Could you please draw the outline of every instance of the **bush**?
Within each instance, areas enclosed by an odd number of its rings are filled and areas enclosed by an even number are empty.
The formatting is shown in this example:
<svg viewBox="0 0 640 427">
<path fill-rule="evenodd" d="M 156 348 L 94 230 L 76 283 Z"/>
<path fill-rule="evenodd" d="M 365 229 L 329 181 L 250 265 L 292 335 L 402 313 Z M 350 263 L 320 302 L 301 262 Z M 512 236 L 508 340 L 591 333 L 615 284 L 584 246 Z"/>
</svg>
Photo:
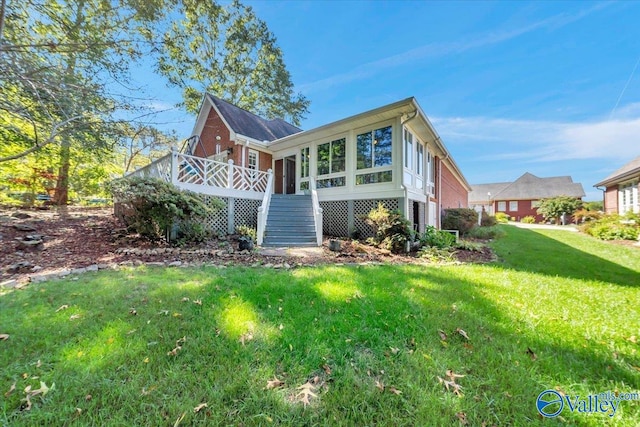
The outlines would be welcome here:
<svg viewBox="0 0 640 427">
<path fill-rule="evenodd" d="M 236 234 L 237 234 L 242 237 L 249 237 L 255 244 L 257 240 L 257 233 L 256 229 L 245 225 L 241 225 L 236 227 Z"/>
<path fill-rule="evenodd" d="M 536 222 L 536 218 L 533 216 L 530 215 L 523 217 L 521 220 L 522 223 L 531 224 L 535 224 Z"/>
<path fill-rule="evenodd" d="M 432 226 L 427 226 L 424 233 L 420 237 L 420 242 L 421 246 L 435 247 L 443 249 L 444 248 L 449 248 L 455 245 L 456 241 L 455 236 L 449 232 L 438 230 Z"/>
<path fill-rule="evenodd" d="M 461 236 L 466 234 L 477 225 L 478 219 L 478 214 L 475 210 L 467 208 L 458 208 L 454 209 L 446 209 L 442 222 L 442 229 L 458 230 Z"/>
<path fill-rule="evenodd" d="M 485 245 L 481 243 L 467 240 L 460 240 L 453 246 L 457 249 L 470 251 L 477 252 L 482 252 Z"/>
<path fill-rule="evenodd" d="M 377 208 L 373 209 L 365 216 L 361 216 L 364 222 L 373 228 L 375 235 L 372 243 L 396 253 L 400 253 L 405 251 L 406 243 L 411 240 L 412 234 L 410 223 L 397 211 L 390 212 L 382 203 L 379 203 Z"/>
<path fill-rule="evenodd" d="M 486 227 L 496 226 L 497 222 L 496 217 L 488 214 L 487 212 L 483 210 L 481 216 L 481 226 Z"/>
<path fill-rule="evenodd" d="M 448 263 L 456 261 L 455 255 L 455 251 L 450 248 L 424 247 L 418 252 L 418 256 L 420 257 L 436 263 Z"/>
<path fill-rule="evenodd" d="M 506 223 L 510 220 L 510 216 L 507 214 L 503 212 L 498 212 L 495 214 L 495 218 L 498 223 Z"/>
<path fill-rule="evenodd" d="M 201 223 L 205 216 L 223 207 L 223 203 L 215 198 L 212 206 L 207 206 L 203 200 L 195 193 L 187 191 L 182 191 L 172 184 L 153 178 L 134 177 L 114 181 L 109 185 L 115 201 L 119 206 L 117 213 L 120 218 L 130 230 L 152 240 L 158 240 L 165 237 L 177 226 L 177 231 L 183 242 L 193 239 L 201 239 L 205 230 Z"/>
<path fill-rule="evenodd" d="M 602 214 L 598 211 L 584 209 L 580 209 L 573 214 L 574 221 L 577 223 L 581 223 L 599 219 L 602 217 Z"/>
<path fill-rule="evenodd" d="M 503 229 L 498 226 L 491 227 L 477 227 L 473 229 L 468 233 L 467 237 L 475 238 L 481 240 L 488 240 L 502 237 L 505 233 Z"/>
<path fill-rule="evenodd" d="M 597 238 L 603 240 L 637 240 L 640 233 L 640 222 L 634 220 L 634 218 L 628 219 L 615 214 L 605 216 L 598 220 L 586 222 L 580 227 L 580 230 Z"/>
</svg>

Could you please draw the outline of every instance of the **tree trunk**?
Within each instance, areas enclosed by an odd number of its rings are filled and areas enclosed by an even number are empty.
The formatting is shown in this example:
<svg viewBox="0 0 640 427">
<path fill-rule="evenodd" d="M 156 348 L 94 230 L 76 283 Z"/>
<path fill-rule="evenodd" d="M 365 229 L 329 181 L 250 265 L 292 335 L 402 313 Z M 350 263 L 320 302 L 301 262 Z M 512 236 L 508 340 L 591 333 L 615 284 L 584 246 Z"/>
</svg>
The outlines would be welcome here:
<svg viewBox="0 0 640 427">
<path fill-rule="evenodd" d="M 59 206 L 67 205 L 68 203 L 69 174 L 70 162 L 70 140 L 64 139 L 61 144 L 60 151 L 60 163 L 54 197 L 54 203 Z"/>
</svg>

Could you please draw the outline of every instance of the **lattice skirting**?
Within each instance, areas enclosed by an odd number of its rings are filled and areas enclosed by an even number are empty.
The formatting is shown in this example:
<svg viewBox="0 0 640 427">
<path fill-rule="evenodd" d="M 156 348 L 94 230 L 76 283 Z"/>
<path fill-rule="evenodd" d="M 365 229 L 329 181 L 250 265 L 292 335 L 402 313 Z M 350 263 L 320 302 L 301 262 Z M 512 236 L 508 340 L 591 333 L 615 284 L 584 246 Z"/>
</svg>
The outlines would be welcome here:
<svg viewBox="0 0 640 427">
<path fill-rule="evenodd" d="M 361 239 L 373 236 L 373 230 L 359 218 L 362 215 L 366 215 L 381 203 L 389 210 L 398 210 L 400 205 L 399 199 L 369 199 L 361 200 L 325 201 L 319 203 L 323 209 L 323 235 L 339 237 L 350 237 L 354 236 Z"/>
<path fill-rule="evenodd" d="M 237 226 L 244 225 L 254 228 L 257 228 L 257 212 L 261 202 L 260 200 L 218 197 L 202 195 L 203 198 L 208 205 L 212 204 L 214 199 L 221 200 L 224 204 L 224 208 L 207 216 L 204 221 L 204 225 L 211 230 L 217 233 L 222 234 L 234 233 Z"/>
</svg>

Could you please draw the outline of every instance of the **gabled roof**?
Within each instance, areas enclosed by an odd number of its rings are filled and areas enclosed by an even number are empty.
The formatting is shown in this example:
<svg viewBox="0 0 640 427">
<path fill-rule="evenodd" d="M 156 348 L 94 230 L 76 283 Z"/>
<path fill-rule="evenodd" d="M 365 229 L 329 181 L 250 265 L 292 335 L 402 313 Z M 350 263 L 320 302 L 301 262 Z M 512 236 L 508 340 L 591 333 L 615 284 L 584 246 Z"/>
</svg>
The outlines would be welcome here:
<svg viewBox="0 0 640 427">
<path fill-rule="evenodd" d="M 567 196 L 579 198 L 586 197 L 582 184 L 573 182 L 570 176 L 563 176 L 543 178 L 538 177 L 530 173 L 526 173 L 512 183 L 504 183 L 473 185 L 473 194 L 480 191 L 482 186 L 493 186 L 495 193 L 491 191 L 491 200 L 536 200 L 561 196 Z M 469 200 L 487 200 L 487 190 L 482 198 Z"/>
<path fill-rule="evenodd" d="M 637 157 L 617 170 L 600 182 L 594 185 L 594 187 L 603 186 L 607 186 L 618 183 L 627 179 L 633 178 L 636 176 L 640 175 L 640 156 Z"/>
<path fill-rule="evenodd" d="M 301 132 L 301 129 L 281 119 L 267 120 L 252 113 L 229 103 L 211 94 L 206 94 L 209 99 L 229 126 L 233 132 L 253 139 L 261 142 L 270 141 Z"/>
<path fill-rule="evenodd" d="M 500 183 L 478 184 L 472 185 L 472 190 L 469 194 L 469 198 L 468 199 L 470 203 L 489 202 L 489 200 L 494 198 L 495 195 L 511 184 L 511 182 L 503 182 L 505 183 Z"/>
</svg>

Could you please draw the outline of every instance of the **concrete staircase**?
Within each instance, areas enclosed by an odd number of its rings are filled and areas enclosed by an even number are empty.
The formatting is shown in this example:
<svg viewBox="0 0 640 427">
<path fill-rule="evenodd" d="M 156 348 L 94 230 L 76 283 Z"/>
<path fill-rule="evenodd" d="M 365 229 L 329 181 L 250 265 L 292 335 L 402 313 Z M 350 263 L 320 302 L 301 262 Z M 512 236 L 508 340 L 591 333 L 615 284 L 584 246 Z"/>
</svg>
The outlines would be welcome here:
<svg viewBox="0 0 640 427">
<path fill-rule="evenodd" d="M 265 236 L 262 246 L 269 247 L 312 246 L 317 246 L 315 226 L 311 196 L 303 195 L 290 195 L 274 194 L 271 199 L 265 231 Z"/>
</svg>

